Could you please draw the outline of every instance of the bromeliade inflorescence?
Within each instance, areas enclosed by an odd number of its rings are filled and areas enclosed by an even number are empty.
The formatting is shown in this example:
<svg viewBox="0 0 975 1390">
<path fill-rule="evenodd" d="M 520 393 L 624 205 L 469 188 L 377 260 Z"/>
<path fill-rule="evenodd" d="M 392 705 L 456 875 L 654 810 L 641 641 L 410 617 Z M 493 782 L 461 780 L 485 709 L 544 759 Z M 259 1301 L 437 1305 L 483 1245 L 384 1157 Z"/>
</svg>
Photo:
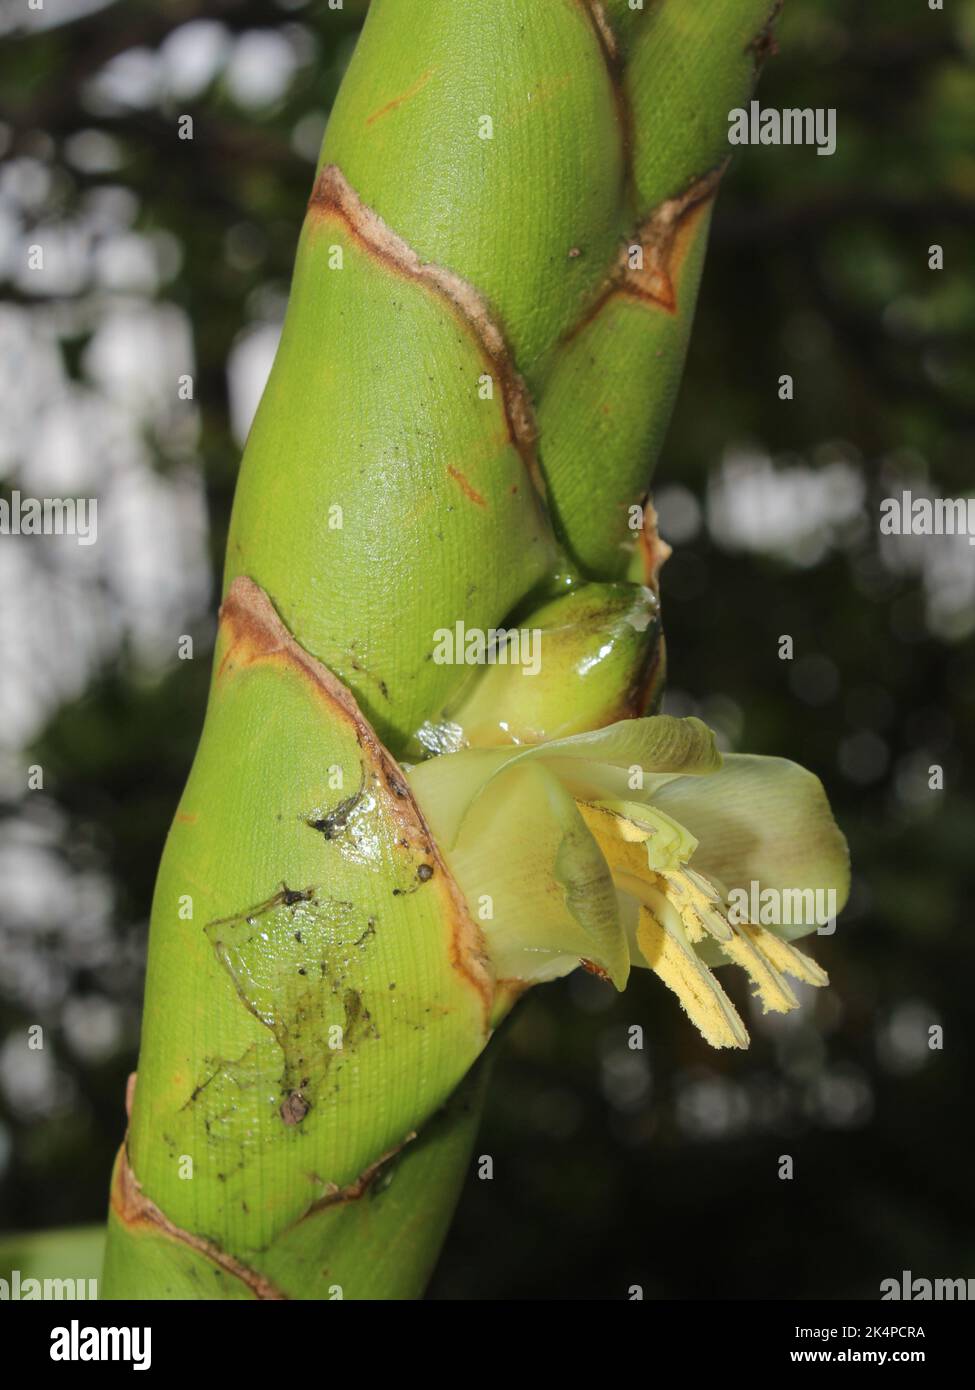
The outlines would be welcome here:
<svg viewBox="0 0 975 1390">
<path fill-rule="evenodd" d="M 748 1035 L 711 969 L 727 960 L 746 966 L 767 1009 L 795 1005 L 787 975 L 819 985 L 826 978 L 788 943 L 816 918 L 739 916 L 738 901 L 812 890 L 846 896 L 846 851 L 817 779 L 787 761 L 721 755 L 702 723 L 655 715 L 666 671 L 656 575 L 665 554 L 646 495 L 680 382 L 717 188 L 729 157 L 727 111 L 747 102 L 765 56 L 778 0 L 657 0 L 636 10 L 622 0 L 484 0 L 478 4 L 375 0 L 333 105 L 300 238 L 281 343 L 247 442 L 230 522 L 222 608 L 205 729 L 162 858 L 153 904 L 142 1042 L 128 1132 L 116 1165 L 103 1293 L 130 1298 L 414 1298 L 423 1292 L 468 1167 L 492 1029 L 520 990 L 586 965 L 623 987 L 632 965 L 655 969 L 712 1044 L 743 1046 Z"/>
<path fill-rule="evenodd" d="M 730 899 L 759 883 L 764 896 L 802 893 L 811 902 L 825 892 L 838 909 L 846 899 L 849 876 L 847 850 L 818 779 L 794 763 L 779 758 L 719 754 L 712 732 L 700 720 L 660 716 L 622 722 L 601 730 L 527 747 L 473 748 L 427 761 L 410 772 L 414 793 L 474 914 L 480 919 L 497 979 L 535 983 L 560 977 L 586 962 L 623 989 L 631 966 L 649 967 L 670 987 L 707 1041 L 716 1047 L 747 1047 L 748 1031 L 710 967 L 731 961 L 747 970 L 764 1011 L 788 1012 L 799 1004 L 787 976 L 815 987 L 827 984 L 827 974 L 786 939 L 817 929 L 818 920 L 780 921 L 776 928 L 739 919 Z"/>
</svg>

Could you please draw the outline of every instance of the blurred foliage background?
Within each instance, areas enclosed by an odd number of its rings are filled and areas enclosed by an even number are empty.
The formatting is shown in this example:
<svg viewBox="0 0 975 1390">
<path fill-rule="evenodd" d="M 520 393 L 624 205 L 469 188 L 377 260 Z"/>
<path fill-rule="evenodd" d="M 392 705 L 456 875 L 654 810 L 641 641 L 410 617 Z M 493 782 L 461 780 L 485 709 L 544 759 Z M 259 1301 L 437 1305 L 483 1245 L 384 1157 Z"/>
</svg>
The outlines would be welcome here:
<svg viewBox="0 0 975 1390">
<path fill-rule="evenodd" d="M 784 1020 L 755 1017 L 740 979 L 727 979 L 754 1032 L 747 1055 L 711 1053 L 661 986 L 642 975 L 622 998 L 585 973 L 532 993 L 503 1035 L 479 1152 L 494 1156 L 494 1180 L 470 1179 L 430 1294 L 437 1298 L 620 1298 L 636 1283 L 647 1297 L 867 1297 L 904 1268 L 933 1278 L 974 1276 L 971 1097 L 973 936 L 967 891 L 975 842 L 975 800 L 964 775 L 975 753 L 975 550 L 964 538 L 881 537 L 878 503 L 890 495 L 957 497 L 972 492 L 975 362 L 975 3 L 953 0 L 939 13 L 922 0 L 788 0 L 760 92 L 763 105 L 836 107 L 838 152 L 755 147 L 739 152 L 720 199 L 686 380 L 656 484 L 663 531 L 676 550 L 663 575 L 672 713 L 700 713 L 729 747 L 796 757 L 821 775 L 852 846 L 856 886 L 836 934 L 815 943 L 834 985 Z M 101 1220 L 112 1156 L 122 1136 L 124 1079 L 135 1064 L 147 917 L 158 856 L 201 729 L 222 553 L 240 448 L 273 353 L 319 139 L 365 8 L 354 0 L 147 0 L 6 0 L 0 7 L 0 276 L 0 484 L 3 494 L 98 496 L 99 545 L 6 536 L 0 547 L 0 1230 L 30 1230 Z M 28 246 L 45 245 L 44 274 L 28 270 Z M 30 764 L 43 767 L 44 790 L 26 791 Z M 41 1024 L 45 1048 L 26 1048 L 27 1028 Z M 176 659 L 181 636 L 194 637 L 194 660 Z M 630 1025 L 644 1027 L 644 1050 L 627 1047 Z M 794 376 L 795 400 L 778 398 L 783 373 Z M 944 247 L 944 270 L 929 270 L 930 246 Z M 778 659 L 783 634 L 794 638 L 794 660 Z M 794 1158 L 794 1179 L 779 1179 L 782 1154 Z"/>
</svg>

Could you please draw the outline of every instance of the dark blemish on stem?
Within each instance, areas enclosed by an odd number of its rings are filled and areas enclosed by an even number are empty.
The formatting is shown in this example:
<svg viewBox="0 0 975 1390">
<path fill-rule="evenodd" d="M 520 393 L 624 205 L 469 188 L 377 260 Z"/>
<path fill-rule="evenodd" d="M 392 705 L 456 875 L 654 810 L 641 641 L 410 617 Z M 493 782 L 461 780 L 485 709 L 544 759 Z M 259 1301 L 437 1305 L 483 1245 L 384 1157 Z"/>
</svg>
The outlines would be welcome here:
<svg viewBox="0 0 975 1390">
<path fill-rule="evenodd" d="M 258 918 L 281 906 L 293 907 L 300 903 L 309 902 L 313 897 L 315 890 L 314 885 L 302 890 L 292 890 L 283 882 L 280 890 L 265 901 L 242 911 L 223 918 L 213 919 L 206 924 L 206 928 L 235 924 L 245 922 L 249 925 L 255 925 Z"/>
<path fill-rule="evenodd" d="M 354 1035 L 357 1025 L 361 1022 L 367 1024 L 370 1020 L 370 1014 L 364 1007 L 361 993 L 356 988 L 349 988 L 344 992 L 343 1001 L 345 1016 L 344 1034 L 346 1039 Z"/>
<path fill-rule="evenodd" d="M 295 1090 L 290 1092 L 281 1105 L 279 1111 L 282 1121 L 289 1126 L 295 1126 L 301 1123 L 311 1108 L 309 1103 L 300 1091 Z"/>
<path fill-rule="evenodd" d="M 324 835 L 325 840 L 332 840 L 342 833 L 347 827 L 350 816 L 362 800 L 365 793 L 365 775 L 364 771 L 358 791 L 341 801 L 323 817 L 306 819 L 306 825 Z"/>
<path fill-rule="evenodd" d="M 375 919 L 370 917 L 366 928 L 357 940 L 353 944 L 354 947 L 360 947 L 369 939 L 375 935 Z"/>
<path fill-rule="evenodd" d="M 386 774 L 386 780 L 389 788 L 397 798 L 404 799 L 408 796 L 408 789 L 398 777 L 390 770 Z"/>
</svg>

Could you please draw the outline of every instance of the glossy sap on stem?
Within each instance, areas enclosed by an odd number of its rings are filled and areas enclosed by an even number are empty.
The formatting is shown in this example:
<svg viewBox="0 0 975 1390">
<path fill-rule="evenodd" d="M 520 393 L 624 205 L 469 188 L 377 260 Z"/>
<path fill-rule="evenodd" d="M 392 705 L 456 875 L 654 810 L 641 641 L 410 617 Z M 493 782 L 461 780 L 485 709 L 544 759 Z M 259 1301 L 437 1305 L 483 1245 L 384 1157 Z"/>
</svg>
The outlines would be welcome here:
<svg viewBox="0 0 975 1390">
<path fill-rule="evenodd" d="M 415 754 L 449 752 L 461 747 L 535 743 L 599 727 L 644 712 L 653 699 L 662 675 L 662 636 L 658 598 L 648 587 L 623 583 L 588 584 L 555 597 L 508 627 L 483 631 L 460 622 L 435 634 L 434 657 L 472 666 L 471 676 L 459 701 L 420 728 L 410 749 Z"/>
</svg>

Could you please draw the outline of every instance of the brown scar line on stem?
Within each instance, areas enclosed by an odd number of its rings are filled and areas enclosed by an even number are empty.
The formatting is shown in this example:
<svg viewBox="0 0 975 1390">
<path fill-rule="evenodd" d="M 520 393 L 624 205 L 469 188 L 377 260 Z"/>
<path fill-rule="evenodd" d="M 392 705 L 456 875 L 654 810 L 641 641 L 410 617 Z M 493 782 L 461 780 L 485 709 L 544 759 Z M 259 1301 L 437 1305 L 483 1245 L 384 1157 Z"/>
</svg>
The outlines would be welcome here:
<svg viewBox="0 0 975 1390">
<path fill-rule="evenodd" d="M 334 839 L 347 828 L 349 817 L 362 800 L 365 794 L 366 775 L 363 767 L 361 781 L 358 790 L 350 796 L 340 801 L 332 810 L 322 817 L 310 817 L 305 819 L 305 823 L 311 828 L 323 834 L 326 840 Z"/>
<path fill-rule="evenodd" d="M 115 1216 L 127 1229 L 152 1231 L 189 1248 L 208 1261 L 224 1274 L 238 1279 L 256 1300 L 284 1300 L 288 1297 L 265 1277 L 249 1267 L 205 1237 L 199 1236 L 175 1225 L 144 1193 L 130 1166 L 126 1145 L 123 1141 L 112 1186 L 111 1207 Z"/>
<path fill-rule="evenodd" d="M 299 890 L 289 888 L 283 881 L 280 890 L 263 902 L 242 911 L 223 918 L 213 919 L 205 924 L 208 927 L 227 925 L 245 922 L 249 925 L 255 925 L 258 918 L 280 906 L 292 907 L 299 903 L 311 901 L 316 891 L 315 885 Z"/>
<path fill-rule="evenodd" d="M 418 253 L 383 221 L 377 213 L 363 202 L 336 164 L 327 164 L 318 172 L 308 209 L 315 218 L 334 217 L 343 222 L 349 233 L 366 252 L 407 279 L 420 283 L 447 301 L 489 365 L 500 384 L 501 400 L 510 437 L 533 484 L 542 500 L 546 495 L 546 486 L 536 455 L 537 429 L 531 396 L 515 364 L 511 349 L 503 330 L 476 288 L 448 269 L 422 260 Z"/>
<path fill-rule="evenodd" d="M 333 1182 L 324 1183 L 317 1174 L 307 1174 L 310 1180 L 319 1182 L 323 1190 L 322 1195 L 312 1203 L 295 1224 L 296 1225 L 330 1206 L 359 1200 L 366 1195 L 386 1169 L 387 1175 L 392 1162 L 417 1136 L 417 1131 L 410 1131 L 403 1139 L 367 1166 L 354 1181 L 342 1188 Z"/>
</svg>

